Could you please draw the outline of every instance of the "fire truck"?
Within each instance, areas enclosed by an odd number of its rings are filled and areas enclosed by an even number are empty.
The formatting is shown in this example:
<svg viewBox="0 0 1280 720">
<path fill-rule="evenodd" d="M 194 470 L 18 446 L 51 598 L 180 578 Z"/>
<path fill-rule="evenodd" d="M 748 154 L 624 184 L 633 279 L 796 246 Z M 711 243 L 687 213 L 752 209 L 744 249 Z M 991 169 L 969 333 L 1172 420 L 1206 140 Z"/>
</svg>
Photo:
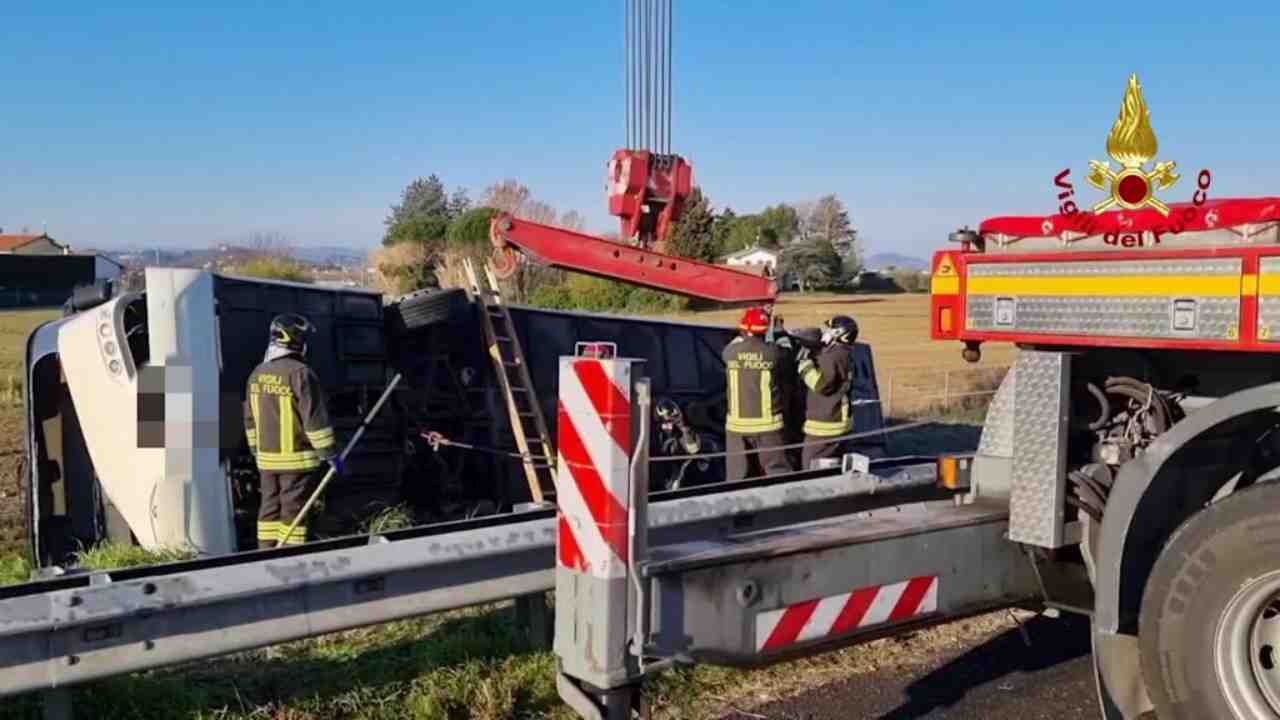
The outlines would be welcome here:
<svg viewBox="0 0 1280 720">
<path fill-rule="evenodd" d="M 1208 200 L 1089 215 L 1087 232 L 1073 215 L 994 218 L 952 234 L 953 247 L 934 254 L 931 305 L 933 339 L 960 342 L 966 359 L 977 360 L 984 342 L 1014 342 L 1021 351 L 990 405 L 976 453 L 936 459 L 937 495 L 907 503 L 888 499 L 903 487 L 870 467 L 872 493 L 884 499 L 861 512 L 718 538 L 649 543 L 650 503 L 618 474 L 616 488 L 628 529 L 616 547 L 590 543 L 613 536 L 598 515 L 563 501 L 557 580 L 557 652 L 561 659 L 560 693 L 584 717 L 614 719 L 644 705 L 638 689 L 647 673 L 674 663 L 708 662 L 742 667 L 777 662 L 986 610 L 1020 605 L 1089 617 L 1099 705 L 1105 718 L 1137 718 L 1154 709 L 1162 720 L 1280 718 L 1280 520 L 1280 426 L 1276 355 L 1280 340 L 1280 198 Z M 610 369 L 629 402 L 648 401 L 642 363 Z M 564 402 L 577 425 L 608 417 L 598 402 Z M 562 389 L 580 361 L 562 360 Z M 1171 216 L 1184 223 L 1178 233 L 1163 235 Z M 644 451 L 623 437 L 620 456 Z"/>
</svg>

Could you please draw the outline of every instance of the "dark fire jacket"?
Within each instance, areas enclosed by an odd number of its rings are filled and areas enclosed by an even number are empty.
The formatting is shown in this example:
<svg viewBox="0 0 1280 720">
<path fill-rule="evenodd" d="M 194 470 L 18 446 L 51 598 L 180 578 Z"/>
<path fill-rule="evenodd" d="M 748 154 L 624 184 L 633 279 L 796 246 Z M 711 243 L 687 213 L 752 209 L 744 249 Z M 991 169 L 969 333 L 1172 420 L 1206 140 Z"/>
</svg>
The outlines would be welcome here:
<svg viewBox="0 0 1280 720">
<path fill-rule="evenodd" d="M 244 411 L 246 435 L 259 469 L 267 471 L 304 471 L 314 469 L 337 454 L 336 439 L 327 412 L 325 394 L 315 373 L 296 356 L 290 355 L 260 364 L 249 376 Z"/>
<path fill-rule="evenodd" d="M 722 354 L 726 367 L 728 386 L 728 410 L 725 427 L 729 431 L 744 434 L 756 434 L 781 430 L 784 425 L 784 405 L 781 382 L 783 373 L 788 371 L 785 352 L 775 344 L 766 343 L 763 338 L 756 336 L 741 336 L 728 343 Z"/>
<path fill-rule="evenodd" d="M 803 430 L 807 436 L 832 437 L 848 434 L 852 431 L 853 425 L 850 409 L 850 396 L 852 385 L 852 348 L 842 343 L 836 343 L 822 349 L 815 358 L 806 359 L 798 368 L 801 378 L 808 389 L 806 399 L 806 417 Z"/>
</svg>

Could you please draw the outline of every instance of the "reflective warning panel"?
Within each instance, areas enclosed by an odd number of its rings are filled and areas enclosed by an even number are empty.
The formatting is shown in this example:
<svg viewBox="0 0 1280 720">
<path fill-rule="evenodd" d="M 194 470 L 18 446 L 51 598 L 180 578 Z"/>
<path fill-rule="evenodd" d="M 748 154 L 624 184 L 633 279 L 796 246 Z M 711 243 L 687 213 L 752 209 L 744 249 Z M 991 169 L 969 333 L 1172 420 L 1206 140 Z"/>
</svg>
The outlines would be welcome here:
<svg viewBox="0 0 1280 720">
<path fill-rule="evenodd" d="M 950 253 L 941 253 L 936 259 L 931 281 L 931 294 L 959 294 L 959 278 L 954 261 Z"/>
<path fill-rule="evenodd" d="M 968 330 L 991 332 L 1023 332 L 1046 334 L 1212 340 L 1238 340 L 1241 309 L 1242 265 L 1241 258 L 1198 258 L 1192 259 L 1154 260 L 967 263 L 965 324 Z M 1273 317 L 1280 325 L 1280 263 L 1275 267 L 1277 288 Z"/>
</svg>

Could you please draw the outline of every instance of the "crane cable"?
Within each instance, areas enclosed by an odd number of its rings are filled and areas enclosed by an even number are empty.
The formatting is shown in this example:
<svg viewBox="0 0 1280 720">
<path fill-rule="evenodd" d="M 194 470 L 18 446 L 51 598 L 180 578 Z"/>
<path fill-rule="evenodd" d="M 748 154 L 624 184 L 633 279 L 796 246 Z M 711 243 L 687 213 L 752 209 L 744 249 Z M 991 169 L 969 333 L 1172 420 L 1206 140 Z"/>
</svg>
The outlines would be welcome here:
<svg viewBox="0 0 1280 720">
<path fill-rule="evenodd" d="M 625 45 L 626 142 L 629 148 L 648 150 L 661 154 L 670 154 L 672 125 L 672 31 L 673 25 L 672 0 L 627 0 L 624 35 Z"/>
</svg>

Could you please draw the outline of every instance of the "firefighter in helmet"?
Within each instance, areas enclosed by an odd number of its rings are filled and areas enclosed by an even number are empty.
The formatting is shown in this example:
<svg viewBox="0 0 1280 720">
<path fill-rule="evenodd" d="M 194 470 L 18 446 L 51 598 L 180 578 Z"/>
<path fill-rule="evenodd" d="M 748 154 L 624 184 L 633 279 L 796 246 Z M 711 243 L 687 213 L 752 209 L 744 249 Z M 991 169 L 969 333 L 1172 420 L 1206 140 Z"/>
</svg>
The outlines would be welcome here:
<svg viewBox="0 0 1280 720">
<path fill-rule="evenodd" d="M 786 367 L 784 350 L 764 339 L 772 320 L 764 308 L 751 308 L 745 312 L 738 326 L 740 335 L 728 344 L 722 354 L 726 366 L 728 411 L 726 419 L 727 479 L 731 481 L 757 476 L 784 473 L 791 470 L 783 449 L 784 407 L 782 373 Z"/>
<path fill-rule="evenodd" d="M 659 427 L 659 449 L 662 456 L 668 457 L 720 452 L 720 448 L 714 439 L 708 435 L 697 431 L 690 426 L 678 404 L 669 398 L 662 398 L 656 403 L 655 412 Z M 673 490 L 679 488 L 716 482 L 723 478 L 710 458 L 690 458 L 680 462 L 665 463 L 670 470 L 662 485 L 663 489 Z"/>
<path fill-rule="evenodd" d="M 836 458 L 842 455 L 846 442 L 836 439 L 851 433 L 853 425 L 850 403 L 853 380 L 853 346 L 858 334 L 857 323 L 848 316 L 836 315 L 826 323 L 822 334 L 821 347 L 815 357 L 809 357 L 807 348 L 801 350 L 798 371 L 801 380 L 807 388 L 804 429 L 805 441 L 802 456 L 802 467 L 809 470 L 814 460 L 822 458 Z"/>
<path fill-rule="evenodd" d="M 282 536 L 299 513 L 320 479 L 327 463 L 341 473 L 335 435 L 328 416 L 326 395 L 316 374 L 305 362 L 307 347 L 306 336 L 314 332 L 314 325 L 298 314 L 284 314 L 273 319 L 270 326 L 270 342 L 263 361 L 249 376 L 244 414 L 247 439 L 261 477 L 261 499 L 257 527 L 259 548 L 273 547 L 277 544 L 301 544 L 307 540 L 307 527 L 300 523 L 287 539 Z"/>
</svg>

